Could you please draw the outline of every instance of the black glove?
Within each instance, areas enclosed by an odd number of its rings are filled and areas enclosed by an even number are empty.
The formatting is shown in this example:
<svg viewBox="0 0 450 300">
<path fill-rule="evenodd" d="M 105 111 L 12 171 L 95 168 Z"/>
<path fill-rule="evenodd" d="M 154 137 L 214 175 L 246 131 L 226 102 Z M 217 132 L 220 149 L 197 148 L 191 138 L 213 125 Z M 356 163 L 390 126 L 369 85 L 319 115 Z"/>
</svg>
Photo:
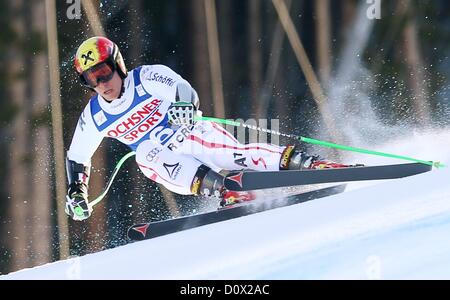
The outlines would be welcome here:
<svg viewBox="0 0 450 300">
<path fill-rule="evenodd" d="M 73 220 L 81 221 L 86 219 L 91 216 L 92 208 L 88 204 L 88 197 L 87 186 L 84 182 L 77 181 L 70 184 L 68 194 L 66 197 L 66 206 L 65 211 L 68 215 L 72 217 Z"/>
</svg>

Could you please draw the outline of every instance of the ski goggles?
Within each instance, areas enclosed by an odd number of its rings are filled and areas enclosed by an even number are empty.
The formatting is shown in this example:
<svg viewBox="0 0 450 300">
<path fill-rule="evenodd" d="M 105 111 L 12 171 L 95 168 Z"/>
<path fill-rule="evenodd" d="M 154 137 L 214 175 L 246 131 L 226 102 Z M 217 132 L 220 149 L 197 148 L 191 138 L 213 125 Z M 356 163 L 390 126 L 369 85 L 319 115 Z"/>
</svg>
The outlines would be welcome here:
<svg viewBox="0 0 450 300">
<path fill-rule="evenodd" d="M 95 88 L 101 82 L 107 82 L 113 78 L 115 70 L 114 64 L 108 63 L 109 62 L 104 62 L 95 66 L 84 72 L 80 75 L 80 79 L 83 85 L 87 86 L 91 88 Z"/>
</svg>

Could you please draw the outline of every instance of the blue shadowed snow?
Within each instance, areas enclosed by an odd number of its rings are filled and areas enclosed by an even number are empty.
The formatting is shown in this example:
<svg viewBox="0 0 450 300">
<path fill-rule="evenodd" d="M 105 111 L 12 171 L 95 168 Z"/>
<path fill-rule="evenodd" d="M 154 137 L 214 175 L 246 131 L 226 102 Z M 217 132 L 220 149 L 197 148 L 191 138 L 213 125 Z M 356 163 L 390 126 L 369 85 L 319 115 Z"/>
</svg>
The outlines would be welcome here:
<svg viewBox="0 0 450 300">
<path fill-rule="evenodd" d="M 450 167 L 406 178 L 388 181 L 372 182 L 370 186 L 354 184 L 344 193 L 293 206 L 282 208 L 197 228 L 88 255 L 9 274 L 0 279 L 450 279 Z M 394 145 L 398 153 L 404 153 L 420 143 L 424 149 L 423 143 L 433 148 L 416 153 L 416 157 L 438 157 L 449 166 L 450 132 L 437 135 L 422 136 Z"/>
<path fill-rule="evenodd" d="M 254 279 L 289 279 L 293 278 L 310 279 L 417 279 L 425 278 L 430 279 L 450 279 L 450 239 L 441 238 L 450 233 L 450 213 L 431 217 L 377 233 L 361 235 L 345 241 L 331 244 L 303 255 L 280 261 L 276 267 L 259 275 Z M 427 253 L 427 257 L 423 257 L 417 253 Z"/>
</svg>

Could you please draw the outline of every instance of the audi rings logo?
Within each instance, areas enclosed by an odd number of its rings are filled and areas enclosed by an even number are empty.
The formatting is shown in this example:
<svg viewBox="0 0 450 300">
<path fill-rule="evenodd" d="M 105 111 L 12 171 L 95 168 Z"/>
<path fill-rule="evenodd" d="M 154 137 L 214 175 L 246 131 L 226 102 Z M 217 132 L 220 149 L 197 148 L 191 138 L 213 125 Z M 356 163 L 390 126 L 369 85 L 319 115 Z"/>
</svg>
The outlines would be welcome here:
<svg viewBox="0 0 450 300">
<path fill-rule="evenodd" d="M 148 162 L 153 162 L 157 156 L 162 150 L 162 148 L 154 148 L 147 154 L 146 158 Z"/>
</svg>

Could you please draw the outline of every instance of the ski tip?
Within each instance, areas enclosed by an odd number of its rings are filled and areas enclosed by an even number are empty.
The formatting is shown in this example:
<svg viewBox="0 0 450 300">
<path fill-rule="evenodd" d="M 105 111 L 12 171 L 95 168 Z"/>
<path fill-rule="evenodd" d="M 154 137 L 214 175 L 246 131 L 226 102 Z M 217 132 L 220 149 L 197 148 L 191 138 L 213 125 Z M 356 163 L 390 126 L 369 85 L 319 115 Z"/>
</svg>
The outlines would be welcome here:
<svg viewBox="0 0 450 300">
<path fill-rule="evenodd" d="M 441 168 L 445 168 L 447 166 L 438 161 L 435 162 L 433 162 L 433 167 L 437 168 L 437 169 Z"/>
<path fill-rule="evenodd" d="M 129 239 L 134 240 L 142 240 L 146 238 L 148 229 L 149 229 L 150 223 L 142 223 L 140 224 L 136 224 L 129 227 L 127 235 Z"/>
</svg>

